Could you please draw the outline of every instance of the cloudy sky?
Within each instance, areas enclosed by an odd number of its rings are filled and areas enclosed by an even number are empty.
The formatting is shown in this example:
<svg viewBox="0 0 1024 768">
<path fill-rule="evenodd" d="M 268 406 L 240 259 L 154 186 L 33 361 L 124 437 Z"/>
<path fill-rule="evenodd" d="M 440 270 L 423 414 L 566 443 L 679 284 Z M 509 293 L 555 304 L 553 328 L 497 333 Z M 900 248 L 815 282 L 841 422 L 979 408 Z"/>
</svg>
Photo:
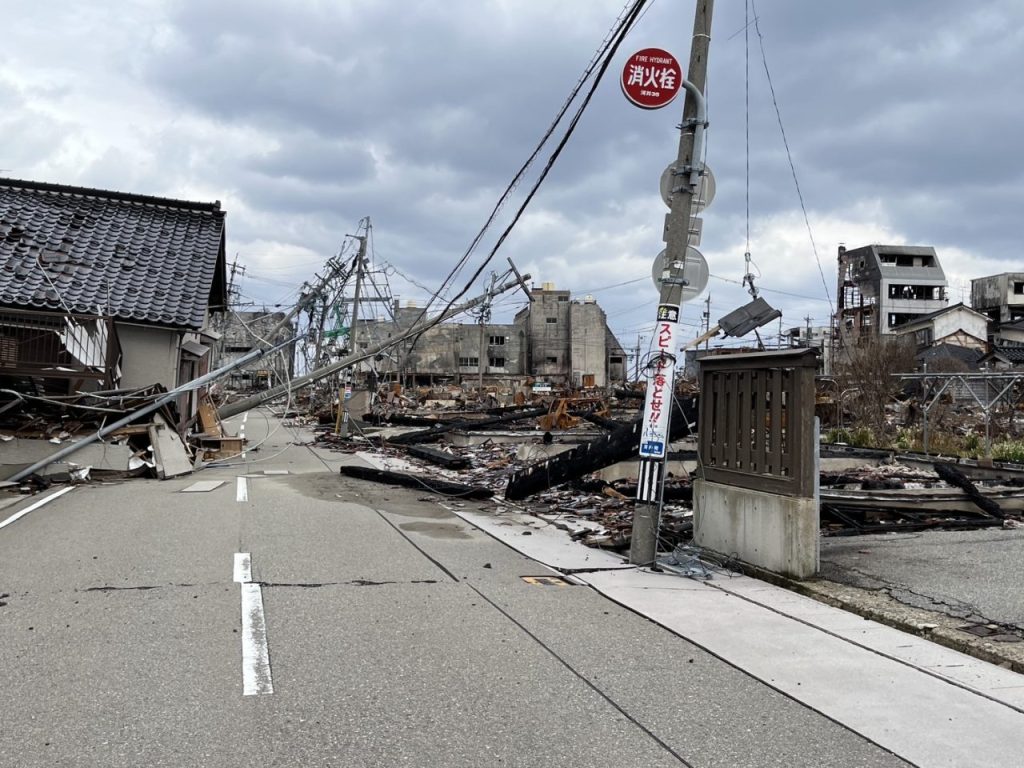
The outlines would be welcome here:
<svg viewBox="0 0 1024 768">
<path fill-rule="evenodd" d="M 293 301 L 296 287 L 341 247 L 363 216 L 373 221 L 373 255 L 397 297 L 422 302 L 461 256 L 516 170 L 533 148 L 621 11 L 625 0 L 216 0 L 122 0 L 115 2 L 7 3 L 4 46 L 0 50 L 0 175 L 221 203 L 228 212 L 228 250 L 247 269 L 240 286 L 246 301 L 271 304 Z M 784 325 L 825 324 L 834 301 L 836 248 L 877 242 L 933 245 L 948 272 L 953 302 L 969 296 L 969 278 L 1022 268 L 1017 229 L 1024 205 L 1020 77 L 1024 67 L 1024 4 L 1017 0 L 857 0 L 761 0 L 755 4 L 767 62 L 807 211 L 812 244 L 780 133 L 756 29 L 745 26 L 746 0 L 717 0 L 710 51 L 708 161 L 718 179 L 718 197 L 705 214 L 702 250 L 709 262 L 712 321 L 747 300 L 741 286 L 746 246 L 746 116 L 750 125 L 750 249 L 766 299 L 785 311 Z M 649 277 L 666 210 L 658 194 L 658 175 L 675 156 L 682 99 L 660 111 L 641 111 L 624 100 L 617 79 L 628 53 L 656 45 L 688 61 L 694 0 L 654 0 L 627 38 L 560 159 L 493 264 L 500 271 L 508 255 L 535 280 L 597 297 L 626 347 L 650 330 L 657 295 Z M 523 294 L 508 293 L 499 306 L 507 314 L 522 304 Z M 683 322 L 698 324 L 703 303 L 687 304 Z M 519 203 L 535 172 L 503 211 L 502 226 Z M 490 247 L 482 247 L 470 263 L 478 265 Z M 749 44 L 749 114 L 745 107 Z"/>
</svg>

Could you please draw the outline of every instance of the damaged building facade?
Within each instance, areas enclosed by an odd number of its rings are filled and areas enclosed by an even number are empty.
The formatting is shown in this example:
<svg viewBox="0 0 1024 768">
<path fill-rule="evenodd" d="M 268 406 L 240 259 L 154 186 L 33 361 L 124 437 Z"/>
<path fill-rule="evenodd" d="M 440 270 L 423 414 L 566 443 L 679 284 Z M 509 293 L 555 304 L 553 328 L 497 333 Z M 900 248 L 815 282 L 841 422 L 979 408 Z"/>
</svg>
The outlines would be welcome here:
<svg viewBox="0 0 1024 768">
<path fill-rule="evenodd" d="M 287 313 L 270 311 L 255 311 L 231 312 L 225 318 L 221 328 L 219 365 L 230 364 L 256 349 L 263 342 L 276 346 L 295 337 L 295 326 L 291 323 L 281 324 L 287 319 Z M 268 388 L 286 381 L 294 375 L 294 352 L 289 346 L 286 351 L 274 354 L 243 365 L 229 374 L 228 384 L 232 388 L 242 391 Z"/>
<path fill-rule="evenodd" d="M 592 297 L 574 300 L 568 290 L 556 290 L 552 284 L 545 282 L 540 289 L 530 289 L 530 304 L 516 315 L 512 323 L 441 323 L 361 364 L 361 372 L 379 377 L 396 376 L 407 383 L 428 384 L 439 382 L 468 383 L 479 381 L 488 384 L 531 378 L 566 387 L 607 387 L 625 381 L 627 368 L 625 351 L 607 325 L 605 313 Z M 369 348 L 401 333 L 423 318 L 424 309 L 413 306 L 399 307 L 397 301 L 390 320 L 359 320 L 354 339 L 356 351 Z"/>
<path fill-rule="evenodd" d="M 947 279 L 933 247 L 879 245 L 875 244 L 849 250 L 841 245 L 838 250 L 838 282 L 835 337 L 840 347 L 851 347 L 873 338 L 894 333 L 900 326 L 945 308 L 947 303 Z"/>
</svg>

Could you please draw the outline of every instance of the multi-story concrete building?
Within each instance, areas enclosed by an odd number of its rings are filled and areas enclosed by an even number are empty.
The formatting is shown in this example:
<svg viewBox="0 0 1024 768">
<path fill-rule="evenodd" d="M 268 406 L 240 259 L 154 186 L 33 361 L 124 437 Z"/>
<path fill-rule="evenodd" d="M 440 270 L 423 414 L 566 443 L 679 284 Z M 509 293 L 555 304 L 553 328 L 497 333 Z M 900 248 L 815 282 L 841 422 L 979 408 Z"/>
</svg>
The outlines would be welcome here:
<svg viewBox="0 0 1024 768">
<path fill-rule="evenodd" d="M 947 280 L 935 251 L 932 247 L 870 245 L 850 250 L 840 245 L 838 252 L 838 283 L 835 339 L 841 347 L 855 345 L 863 339 L 890 334 L 902 325 L 945 308 L 947 303 Z"/>
<path fill-rule="evenodd" d="M 591 296 L 578 301 L 572 299 L 569 291 L 557 291 L 549 283 L 539 290 L 531 290 L 531 304 L 519 313 L 511 324 L 443 323 L 431 328 L 418 337 L 398 344 L 359 367 L 365 373 L 372 370 L 379 375 L 396 374 L 409 383 L 427 384 L 439 381 L 470 382 L 482 380 L 486 383 L 531 377 L 566 386 L 608 386 L 626 379 L 626 354 L 608 327 L 604 313 Z M 393 320 L 360 320 L 355 335 L 356 349 L 365 349 L 399 334 L 422 318 L 423 309 L 415 307 L 400 307 L 395 303 Z"/>
<path fill-rule="evenodd" d="M 527 369 L 534 375 L 567 386 L 586 387 L 590 386 L 603 387 L 626 380 L 627 374 L 626 353 L 607 325 L 606 315 L 591 295 L 581 300 L 572 300 L 569 291 L 555 289 L 553 283 L 543 283 L 540 290 L 532 289 L 530 304 L 516 315 L 515 324 L 524 328 L 527 345 Z"/>
<path fill-rule="evenodd" d="M 1024 272 L 1008 272 L 971 280 L 971 302 L 973 309 L 986 315 L 993 321 L 996 331 L 1000 326 L 1024 319 Z"/>
</svg>

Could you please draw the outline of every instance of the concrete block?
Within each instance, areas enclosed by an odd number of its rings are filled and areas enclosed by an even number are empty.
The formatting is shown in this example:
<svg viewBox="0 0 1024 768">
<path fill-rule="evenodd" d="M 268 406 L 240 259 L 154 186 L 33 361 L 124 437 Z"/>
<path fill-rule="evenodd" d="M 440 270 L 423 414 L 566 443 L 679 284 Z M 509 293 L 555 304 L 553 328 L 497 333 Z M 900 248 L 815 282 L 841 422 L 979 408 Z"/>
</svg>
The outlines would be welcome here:
<svg viewBox="0 0 1024 768">
<path fill-rule="evenodd" d="M 746 563 L 794 578 L 808 578 L 816 574 L 819 568 L 819 518 L 817 501 L 810 498 L 781 496 L 697 479 L 694 483 L 694 544 L 722 554 L 737 556 Z"/>
</svg>

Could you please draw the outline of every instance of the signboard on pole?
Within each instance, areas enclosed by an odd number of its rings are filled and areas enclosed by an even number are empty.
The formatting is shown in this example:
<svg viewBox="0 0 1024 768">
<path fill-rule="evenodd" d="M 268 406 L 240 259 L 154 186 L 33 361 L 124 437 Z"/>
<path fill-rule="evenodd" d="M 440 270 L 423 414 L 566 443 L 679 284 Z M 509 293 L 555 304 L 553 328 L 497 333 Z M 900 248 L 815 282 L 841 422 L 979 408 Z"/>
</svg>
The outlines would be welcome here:
<svg viewBox="0 0 1024 768">
<path fill-rule="evenodd" d="M 658 307 L 658 319 L 654 339 L 656 356 L 652 363 L 645 396 L 644 421 L 641 432 L 640 456 L 658 459 L 665 457 L 669 440 L 669 427 L 674 389 L 675 360 L 679 310 L 677 305 L 663 304 Z"/>
<path fill-rule="evenodd" d="M 645 109 L 658 109 L 671 103 L 682 87 L 683 75 L 681 67 L 672 54 L 658 48 L 646 48 L 635 53 L 627 59 L 622 72 L 621 81 L 622 90 L 627 99 L 635 105 Z"/>
</svg>

